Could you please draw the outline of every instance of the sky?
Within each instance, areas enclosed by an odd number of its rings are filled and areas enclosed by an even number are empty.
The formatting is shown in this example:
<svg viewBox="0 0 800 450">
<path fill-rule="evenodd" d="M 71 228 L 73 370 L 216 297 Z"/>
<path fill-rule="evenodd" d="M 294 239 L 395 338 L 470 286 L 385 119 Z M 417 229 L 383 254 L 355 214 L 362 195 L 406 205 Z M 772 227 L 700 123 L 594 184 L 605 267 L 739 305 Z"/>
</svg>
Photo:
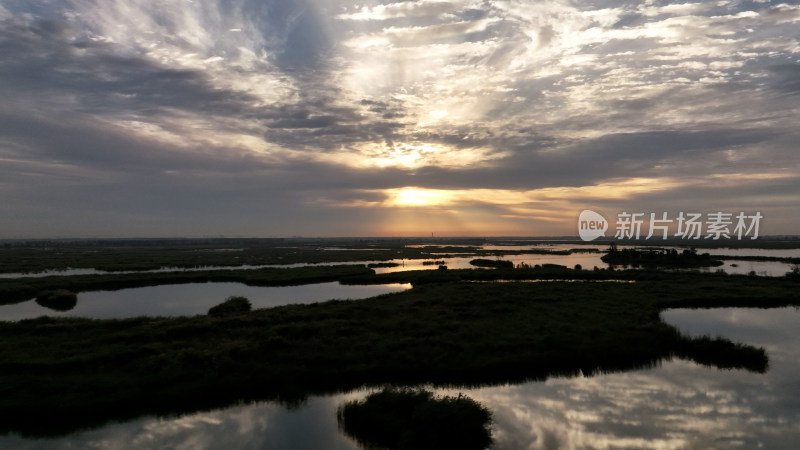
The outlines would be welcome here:
<svg viewBox="0 0 800 450">
<path fill-rule="evenodd" d="M 481 236 L 577 235 L 579 212 L 590 208 L 612 221 L 622 212 L 677 216 L 680 212 L 761 214 L 760 234 L 800 234 L 800 1 L 549 1 L 508 0 L 424 1 L 261 0 L 0 0 L 0 238 L 95 237 Z"/>
</svg>

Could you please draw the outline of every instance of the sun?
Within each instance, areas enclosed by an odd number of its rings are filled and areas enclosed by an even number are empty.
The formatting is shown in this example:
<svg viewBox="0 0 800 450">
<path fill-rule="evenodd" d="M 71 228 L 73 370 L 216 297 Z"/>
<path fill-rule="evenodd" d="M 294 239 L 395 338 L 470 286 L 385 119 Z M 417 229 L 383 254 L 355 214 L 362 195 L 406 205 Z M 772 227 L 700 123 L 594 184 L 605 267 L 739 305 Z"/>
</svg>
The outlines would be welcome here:
<svg viewBox="0 0 800 450">
<path fill-rule="evenodd" d="M 406 206 L 427 206 L 435 204 L 439 196 L 432 191 L 412 188 L 402 189 L 394 198 L 394 202 L 399 205 Z"/>
<path fill-rule="evenodd" d="M 403 188 L 386 190 L 388 198 L 387 203 L 392 206 L 407 207 L 423 207 L 442 206 L 451 202 L 452 198 L 450 191 L 444 190 L 439 190 L 425 189 L 413 187 L 405 187 Z"/>
</svg>

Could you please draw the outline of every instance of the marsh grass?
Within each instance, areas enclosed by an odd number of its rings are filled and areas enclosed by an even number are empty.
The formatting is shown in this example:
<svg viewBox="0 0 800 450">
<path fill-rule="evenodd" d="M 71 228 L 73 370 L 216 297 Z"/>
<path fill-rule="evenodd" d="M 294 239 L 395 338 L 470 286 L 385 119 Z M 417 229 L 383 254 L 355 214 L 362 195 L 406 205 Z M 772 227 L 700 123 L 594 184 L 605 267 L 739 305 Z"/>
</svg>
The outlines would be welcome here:
<svg viewBox="0 0 800 450">
<path fill-rule="evenodd" d="M 467 253 L 480 257 L 529 254 L 560 255 L 599 251 L 592 248 L 583 248 L 581 240 L 574 241 L 575 249 L 557 251 L 535 247 L 546 242 L 539 240 L 505 242 L 498 240 L 491 242 L 485 239 L 465 238 L 436 239 L 436 245 L 426 245 L 428 239 L 392 239 L 143 239 L 99 240 L 4 242 L 0 249 L 0 273 L 29 272 L 86 268 L 110 271 L 153 270 L 165 267 L 192 268 L 207 266 L 230 266 L 305 263 L 325 263 L 403 259 L 439 259 Z M 693 245 L 712 247 L 800 248 L 800 241 L 759 239 L 755 241 L 716 241 L 712 240 L 692 241 Z M 686 246 L 686 240 L 659 241 L 658 246 Z M 513 246 L 532 245 L 528 250 L 502 249 L 504 243 Z M 499 243 L 501 248 L 482 250 L 481 245 Z M 800 258 L 777 258 L 783 261 L 799 263 Z M 348 248 L 346 252 L 324 250 L 331 247 Z M 643 245 L 640 240 L 620 244 Z M 750 259 L 730 256 L 718 258 Z"/>
<path fill-rule="evenodd" d="M 422 247 L 408 245 L 418 242 L 412 239 L 319 239 L 186 239 L 164 240 L 150 240 L 47 241 L 11 244 L 7 243 L 0 248 L 0 273 L 34 273 L 48 270 L 85 269 L 94 269 L 112 272 L 117 271 L 156 270 L 166 267 L 181 268 L 198 268 L 206 266 L 235 266 L 304 263 L 346 263 L 356 261 L 386 261 L 394 259 L 426 259 L 450 256 L 455 253 L 473 252 L 477 255 L 489 255 L 479 248 L 485 240 L 469 239 L 458 239 L 453 241 L 457 246 L 441 245 Z M 345 248 L 349 251 L 329 251 L 330 248 Z"/>
<path fill-rule="evenodd" d="M 432 384 L 451 386 L 476 386 L 544 379 L 557 375 L 595 374 L 654 366 L 673 358 L 687 358 L 709 366 L 764 372 L 769 364 L 765 350 L 720 339 L 686 337 L 660 319 L 660 310 L 676 307 L 777 306 L 800 304 L 798 279 L 653 272 L 600 271 L 542 268 L 526 270 L 452 270 L 357 276 L 358 281 L 413 282 L 412 290 L 355 301 L 337 301 L 254 310 L 246 314 L 165 318 L 145 317 L 121 320 L 58 319 L 46 318 L 0 323 L 0 431 L 36 435 L 57 434 L 148 414 L 174 414 L 224 406 L 238 402 L 275 399 L 292 403 L 312 394 L 339 392 L 363 386 Z M 534 276 L 575 279 L 630 278 L 636 283 L 580 283 L 557 281 L 546 283 L 463 283 L 462 279 Z"/>
<path fill-rule="evenodd" d="M 430 391 L 405 388 L 386 388 L 368 396 L 363 400 L 349 401 L 337 409 L 337 417 L 340 429 L 353 438 L 364 448 L 384 448 L 392 450 L 483 450 L 492 444 L 491 432 L 492 412 L 473 399 L 462 395 L 437 397 Z"/>
<path fill-rule="evenodd" d="M 34 278 L 0 279 L 0 305 L 22 302 L 50 291 L 69 291 L 77 293 L 86 291 L 109 290 L 173 284 L 213 282 L 238 282 L 253 286 L 288 286 L 336 281 L 352 276 L 369 276 L 374 274 L 373 270 L 361 265 L 313 266 L 290 268 L 268 268 L 253 270 L 220 270 L 181 272 L 143 273 L 100 275 L 52 276 Z"/>
<path fill-rule="evenodd" d="M 711 267 L 723 265 L 722 261 L 715 259 L 708 253 L 699 254 L 693 249 L 684 249 L 681 253 L 674 249 L 663 249 L 655 248 L 646 250 L 634 249 L 629 249 L 617 250 L 615 246 L 612 246 L 610 251 L 605 255 L 601 257 L 602 262 L 615 265 L 628 265 L 636 267 L 642 266 L 647 267 L 669 267 L 684 268 Z"/>
<path fill-rule="evenodd" d="M 496 259 L 496 260 L 481 258 L 477 258 L 470 261 L 470 264 L 478 267 L 482 267 L 509 268 L 515 267 L 512 261 Z"/>
<path fill-rule="evenodd" d="M 207 315 L 214 316 L 228 316 L 250 312 L 252 308 L 251 302 L 246 297 L 238 296 L 230 296 L 223 302 L 210 308 Z"/>
</svg>

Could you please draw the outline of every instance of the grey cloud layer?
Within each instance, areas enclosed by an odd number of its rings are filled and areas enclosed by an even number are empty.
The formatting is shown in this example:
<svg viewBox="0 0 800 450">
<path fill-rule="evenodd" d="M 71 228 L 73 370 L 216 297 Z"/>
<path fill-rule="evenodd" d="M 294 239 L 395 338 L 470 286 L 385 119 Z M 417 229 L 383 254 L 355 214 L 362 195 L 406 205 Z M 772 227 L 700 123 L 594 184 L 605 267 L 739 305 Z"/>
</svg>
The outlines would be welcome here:
<svg viewBox="0 0 800 450">
<path fill-rule="evenodd" d="M 709 177 L 787 173 L 798 168 L 796 119 L 800 102 L 800 10 L 793 1 L 777 6 L 759 2 L 629 4 L 586 2 L 366 2 L 357 7 L 346 1 L 278 0 L 227 2 L 64 2 L 56 7 L 48 3 L 1 1 L 0 18 L 0 200 L 33 219 L 0 219 L 0 236 L 63 234 L 37 219 L 74 206 L 70 230 L 107 234 L 106 226 L 92 226 L 81 214 L 112 224 L 120 234 L 174 234 L 211 232 L 191 225 L 205 221 L 225 228 L 213 211 L 224 210 L 264 224 L 230 228 L 248 235 L 267 228 L 274 234 L 292 234 L 292 217 L 346 224 L 353 211 L 321 206 L 321 198 L 338 205 L 392 188 L 531 190 L 541 188 L 590 186 L 612 180 L 640 177 L 685 179 L 687 187 Z M 703 209 L 733 203 L 730 190 L 707 188 L 702 191 L 674 189 L 672 202 L 704 200 Z M 773 195 L 770 183 L 752 185 L 789 224 L 791 197 Z M 154 222 L 128 227 L 131 206 Z M 170 229 L 160 229 L 157 218 L 170 216 Z M 57 205 L 46 193 L 59 191 Z"/>
</svg>

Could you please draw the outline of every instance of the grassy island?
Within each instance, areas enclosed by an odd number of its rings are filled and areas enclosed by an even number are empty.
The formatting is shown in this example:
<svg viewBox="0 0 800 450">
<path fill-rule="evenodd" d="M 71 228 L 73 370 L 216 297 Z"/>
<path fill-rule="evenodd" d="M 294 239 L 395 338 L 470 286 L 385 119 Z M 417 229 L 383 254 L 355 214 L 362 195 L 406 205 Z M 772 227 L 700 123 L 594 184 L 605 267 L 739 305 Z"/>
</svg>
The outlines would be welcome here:
<svg viewBox="0 0 800 450">
<path fill-rule="evenodd" d="M 476 401 L 460 394 L 456 397 L 435 397 L 432 392 L 423 390 L 401 389 L 387 388 L 381 391 L 370 394 L 365 400 L 348 402 L 338 409 L 337 416 L 340 428 L 365 448 L 384 448 L 394 450 L 484 450 L 492 443 L 490 424 L 492 420 L 492 413 Z"/>
</svg>

